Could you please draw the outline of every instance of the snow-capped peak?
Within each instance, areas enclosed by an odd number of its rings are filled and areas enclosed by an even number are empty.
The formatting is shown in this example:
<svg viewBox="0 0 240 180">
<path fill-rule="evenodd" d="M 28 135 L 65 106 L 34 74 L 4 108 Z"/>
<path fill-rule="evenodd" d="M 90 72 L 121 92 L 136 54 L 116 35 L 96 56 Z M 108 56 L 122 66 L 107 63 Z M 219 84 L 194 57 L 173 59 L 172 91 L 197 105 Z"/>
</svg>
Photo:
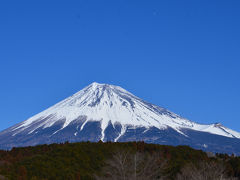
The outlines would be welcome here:
<svg viewBox="0 0 240 180">
<path fill-rule="evenodd" d="M 28 128 L 38 120 L 39 124 L 32 127 L 30 133 L 40 127 L 46 128 L 51 126 L 58 121 L 64 119 L 64 124 L 60 130 L 66 127 L 80 116 L 85 116 L 87 119 L 82 125 L 80 129 L 83 129 L 86 123 L 92 121 L 101 121 L 102 137 L 102 141 L 104 138 L 104 132 L 110 121 L 113 125 L 117 124 L 121 124 L 122 129 L 120 135 L 124 133 L 126 129 L 125 126 L 142 127 L 148 128 L 155 127 L 159 129 L 166 129 L 170 127 L 183 134 L 182 129 L 190 129 L 230 137 L 240 138 L 240 134 L 224 127 L 219 124 L 204 125 L 198 124 L 183 118 L 165 109 L 146 102 L 135 96 L 121 87 L 107 84 L 101 84 L 94 82 L 72 96 L 62 101 L 42 112 L 28 119 L 15 128 L 16 134 Z M 48 120 L 41 121 L 42 119 L 46 119 L 48 116 Z"/>
</svg>

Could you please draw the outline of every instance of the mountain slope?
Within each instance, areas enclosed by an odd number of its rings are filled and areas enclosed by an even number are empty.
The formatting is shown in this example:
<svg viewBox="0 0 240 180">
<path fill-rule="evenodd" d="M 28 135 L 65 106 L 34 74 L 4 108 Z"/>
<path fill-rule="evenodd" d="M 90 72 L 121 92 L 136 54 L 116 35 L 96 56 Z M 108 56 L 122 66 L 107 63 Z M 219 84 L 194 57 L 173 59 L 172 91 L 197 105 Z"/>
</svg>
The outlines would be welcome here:
<svg viewBox="0 0 240 180">
<path fill-rule="evenodd" d="M 0 147 L 5 148 L 10 148 L 14 146 L 21 146 L 68 141 L 96 141 L 100 140 L 105 141 L 123 141 L 144 140 L 148 142 L 155 143 L 164 143 L 163 140 L 161 142 L 155 141 L 161 137 L 168 144 L 180 144 L 182 143 L 191 145 L 192 140 L 188 133 L 193 132 L 209 134 L 216 136 L 219 138 L 225 138 L 239 141 L 240 133 L 231 130 L 219 124 L 201 125 L 183 118 L 165 109 L 144 101 L 118 86 L 103 84 L 93 83 L 81 91 L 23 122 L 12 127 L 0 133 Z M 209 145 L 201 144 L 204 148 Z M 167 138 L 171 137 L 171 142 Z M 179 140 L 175 142 L 178 138 Z"/>
</svg>

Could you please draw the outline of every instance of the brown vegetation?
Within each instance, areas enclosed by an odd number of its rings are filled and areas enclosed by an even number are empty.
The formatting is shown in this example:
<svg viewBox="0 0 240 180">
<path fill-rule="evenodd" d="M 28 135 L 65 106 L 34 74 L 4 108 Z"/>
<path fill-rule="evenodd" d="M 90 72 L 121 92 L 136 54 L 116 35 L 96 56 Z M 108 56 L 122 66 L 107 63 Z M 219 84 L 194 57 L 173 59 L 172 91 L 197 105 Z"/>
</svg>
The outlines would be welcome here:
<svg viewBox="0 0 240 180">
<path fill-rule="evenodd" d="M 0 179 L 6 178 L 10 180 L 53 180 L 58 179 L 63 180 L 67 179 L 80 180 L 104 180 L 155 180 L 155 179 L 162 180 L 227 180 L 240 178 L 240 157 L 230 156 L 226 154 L 218 154 L 209 157 L 206 153 L 200 150 L 195 150 L 187 146 L 179 146 L 177 147 L 151 144 L 147 144 L 143 142 L 113 143 L 109 142 L 105 143 L 100 142 L 98 143 L 83 142 L 81 143 L 71 143 L 44 145 L 22 148 L 15 148 L 10 151 L 0 151 Z"/>
</svg>

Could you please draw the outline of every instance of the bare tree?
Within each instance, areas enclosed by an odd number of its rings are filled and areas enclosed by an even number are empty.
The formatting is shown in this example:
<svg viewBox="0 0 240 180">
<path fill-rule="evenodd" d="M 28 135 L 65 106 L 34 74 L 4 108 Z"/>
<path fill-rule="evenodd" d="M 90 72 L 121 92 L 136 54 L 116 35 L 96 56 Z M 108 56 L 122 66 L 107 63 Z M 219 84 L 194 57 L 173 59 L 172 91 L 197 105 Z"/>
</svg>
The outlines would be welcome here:
<svg viewBox="0 0 240 180">
<path fill-rule="evenodd" d="M 219 180 L 234 180 L 235 178 L 228 178 L 225 172 L 225 167 L 223 164 L 215 162 L 211 161 L 213 162 L 201 162 L 196 165 L 190 164 L 189 164 L 182 169 L 181 171 L 182 172 L 178 174 L 176 179 L 179 180 Z"/>
<path fill-rule="evenodd" d="M 128 152 L 130 151 L 119 150 L 112 155 L 112 158 L 106 161 L 106 167 L 103 168 L 103 173 L 104 175 L 100 177 L 96 177 L 96 179 L 101 180 L 103 179 L 108 180 L 108 179 L 115 180 L 147 180 L 162 179 L 163 177 L 162 171 L 164 166 L 166 163 L 166 161 L 162 159 L 158 153 L 148 154 L 150 153 L 139 153 L 141 152 L 134 153 Z"/>
<path fill-rule="evenodd" d="M 164 178 L 163 171 L 167 161 L 162 158 L 159 153 L 156 152 L 151 154 L 147 153 L 135 153 L 137 165 L 136 178 L 134 179 L 139 180 L 149 180 L 158 179 L 162 179 Z"/>
</svg>

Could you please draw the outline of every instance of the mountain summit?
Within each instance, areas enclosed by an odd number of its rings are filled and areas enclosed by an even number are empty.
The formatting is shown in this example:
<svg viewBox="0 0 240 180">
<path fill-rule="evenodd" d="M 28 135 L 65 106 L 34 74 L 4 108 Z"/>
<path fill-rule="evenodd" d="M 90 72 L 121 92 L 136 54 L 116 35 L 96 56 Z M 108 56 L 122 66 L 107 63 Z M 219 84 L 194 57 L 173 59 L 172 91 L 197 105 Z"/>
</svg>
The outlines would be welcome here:
<svg viewBox="0 0 240 180">
<path fill-rule="evenodd" d="M 239 143 L 240 133 L 236 132 L 225 127 L 218 123 L 208 125 L 204 125 L 193 122 L 179 116 L 165 109 L 144 101 L 118 86 L 105 84 L 101 84 L 94 82 L 72 96 L 62 101 L 42 112 L 10 128 L 5 130 L 0 133 L 0 147 L 7 149 L 16 146 L 26 146 L 47 143 L 57 143 L 67 141 L 73 142 L 82 141 L 134 141 L 143 140 L 150 143 L 168 144 L 175 145 L 183 144 L 190 145 L 197 148 L 215 151 L 222 149 L 217 141 L 228 142 L 233 141 Z M 230 146 L 229 148 L 225 148 L 225 152 L 229 152 L 234 147 Z M 207 139 L 201 139 L 201 137 L 207 137 Z"/>
</svg>

